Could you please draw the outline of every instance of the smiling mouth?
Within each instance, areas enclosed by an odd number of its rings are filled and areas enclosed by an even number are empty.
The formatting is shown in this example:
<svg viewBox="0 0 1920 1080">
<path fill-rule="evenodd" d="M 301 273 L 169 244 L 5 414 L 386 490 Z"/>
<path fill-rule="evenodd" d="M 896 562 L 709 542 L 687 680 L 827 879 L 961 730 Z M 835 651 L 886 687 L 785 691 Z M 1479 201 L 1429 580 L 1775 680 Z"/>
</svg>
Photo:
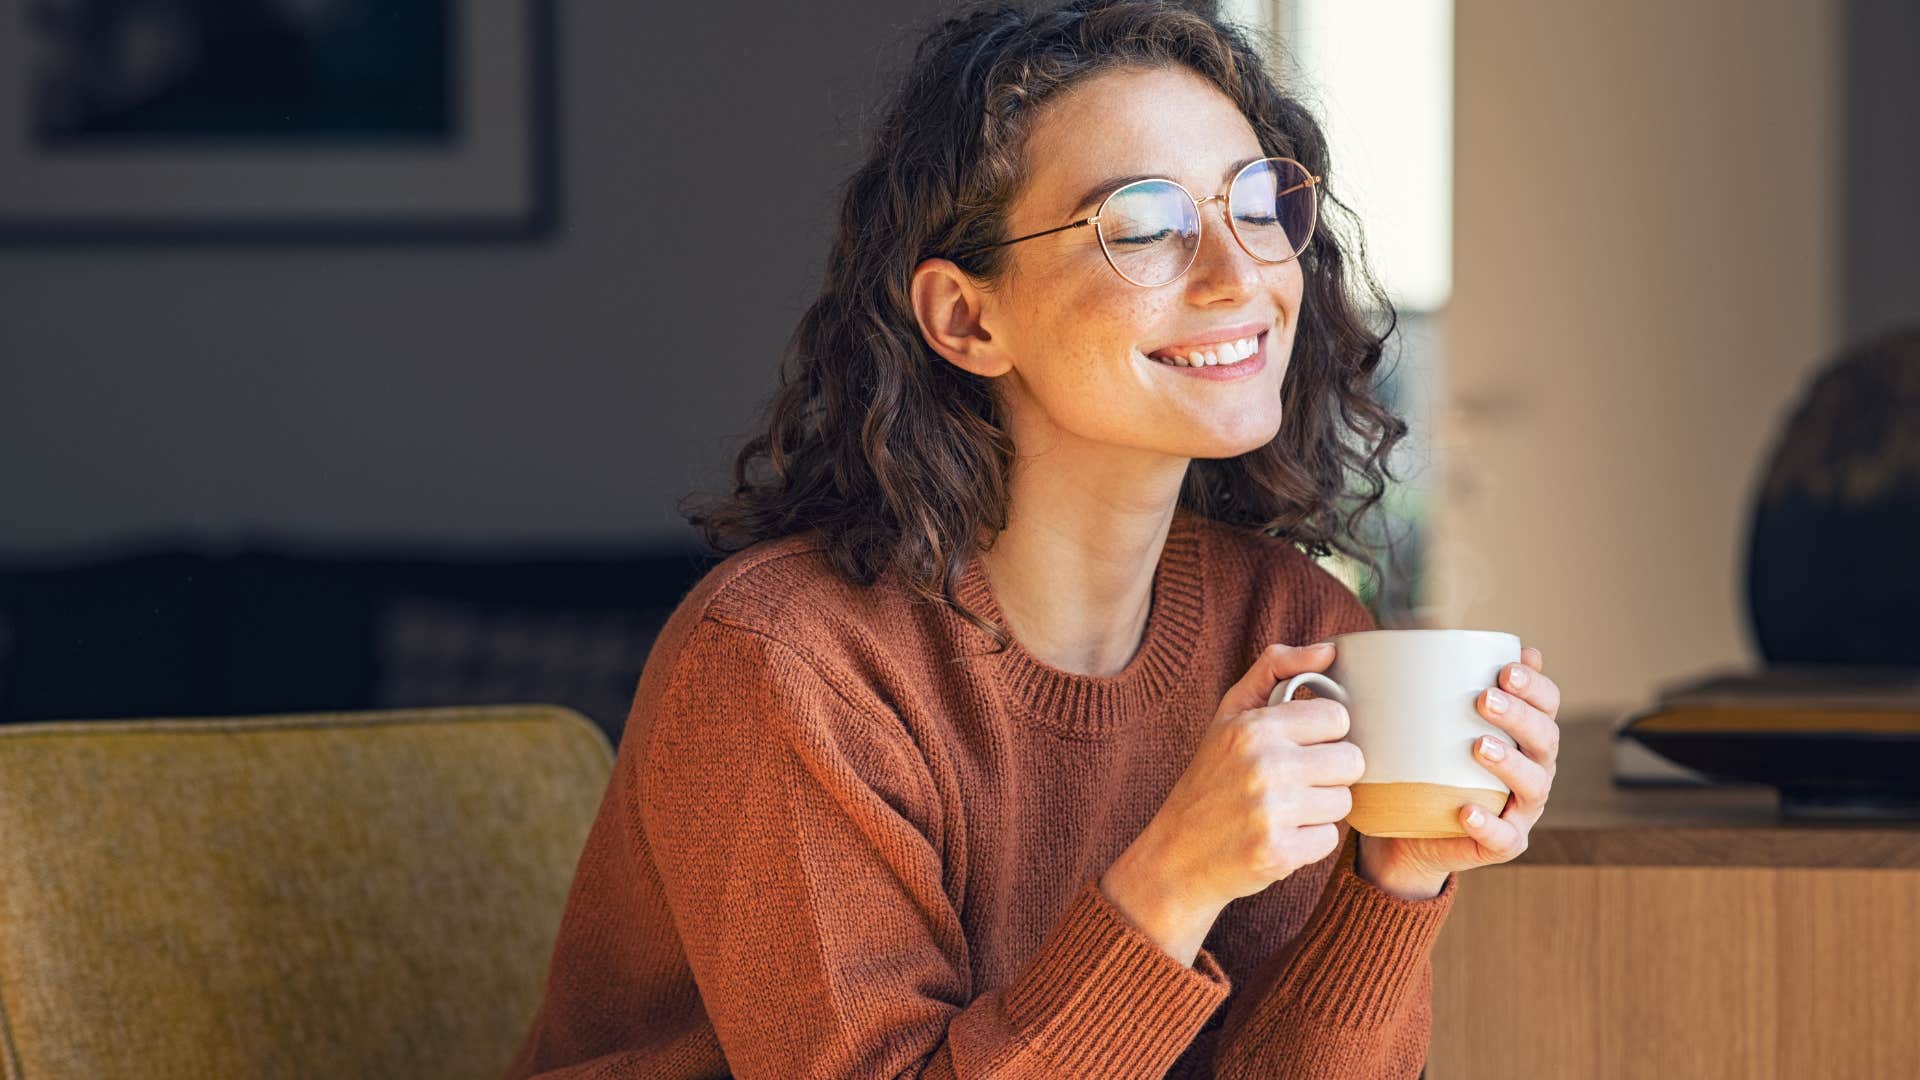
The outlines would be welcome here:
<svg viewBox="0 0 1920 1080">
<path fill-rule="evenodd" d="M 1262 331 L 1233 342 L 1223 342 L 1179 352 L 1161 352 L 1145 358 L 1168 367 L 1237 367 L 1259 356 L 1271 331 Z"/>
<path fill-rule="evenodd" d="M 1167 350 L 1148 356 L 1153 362 L 1180 367 L 1229 367 L 1242 363 L 1258 354 L 1266 331 L 1238 340 L 1177 351 Z"/>
</svg>

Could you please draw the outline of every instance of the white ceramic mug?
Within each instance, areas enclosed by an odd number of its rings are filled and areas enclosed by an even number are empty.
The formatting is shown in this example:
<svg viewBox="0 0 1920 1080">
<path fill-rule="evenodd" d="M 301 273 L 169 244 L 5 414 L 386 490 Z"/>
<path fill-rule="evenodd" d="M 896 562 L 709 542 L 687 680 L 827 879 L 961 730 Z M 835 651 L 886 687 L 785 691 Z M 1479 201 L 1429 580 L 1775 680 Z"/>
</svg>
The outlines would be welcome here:
<svg viewBox="0 0 1920 1080">
<path fill-rule="evenodd" d="M 1495 816 L 1503 811 L 1510 791 L 1505 783 L 1479 763 L 1471 747 L 1483 733 L 1513 743 L 1509 735 L 1480 716 L 1477 697 L 1496 682 L 1501 667 L 1521 660 L 1521 641 L 1514 633 L 1455 629 L 1387 629 L 1342 634 L 1331 638 L 1337 654 L 1325 674 L 1309 672 L 1296 675 L 1272 692 L 1270 705 L 1290 701 L 1299 687 L 1311 684 L 1316 694 L 1340 701 L 1349 713 L 1349 739 L 1361 749 L 1366 763 L 1363 777 L 1351 788 L 1353 807 L 1347 819 L 1354 831 L 1381 837 L 1438 837 L 1467 835 L 1458 815 L 1459 807 L 1473 801 Z"/>
</svg>

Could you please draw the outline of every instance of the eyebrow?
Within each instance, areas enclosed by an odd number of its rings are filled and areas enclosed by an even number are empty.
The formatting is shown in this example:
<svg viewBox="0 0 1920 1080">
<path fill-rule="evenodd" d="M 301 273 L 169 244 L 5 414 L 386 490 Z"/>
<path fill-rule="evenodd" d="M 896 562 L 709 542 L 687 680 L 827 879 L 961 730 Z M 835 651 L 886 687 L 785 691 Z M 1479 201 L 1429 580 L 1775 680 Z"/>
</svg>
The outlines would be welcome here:
<svg viewBox="0 0 1920 1080">
<path fill-rule="evenodd" d="M 1068 214 L 1077 214 L 1091 204 L 1099 201 L 1118 187 L 1144 179 L 1165 178 L 1163 173 L 1146 173 L 1111 177 L 1092 185 L 1070 209 Z M 1228 167 L 1221 182 L 1226 183 L 1242 168 L 1265 155 L 1255 155 L 1241 159 Z"/>
</svg>

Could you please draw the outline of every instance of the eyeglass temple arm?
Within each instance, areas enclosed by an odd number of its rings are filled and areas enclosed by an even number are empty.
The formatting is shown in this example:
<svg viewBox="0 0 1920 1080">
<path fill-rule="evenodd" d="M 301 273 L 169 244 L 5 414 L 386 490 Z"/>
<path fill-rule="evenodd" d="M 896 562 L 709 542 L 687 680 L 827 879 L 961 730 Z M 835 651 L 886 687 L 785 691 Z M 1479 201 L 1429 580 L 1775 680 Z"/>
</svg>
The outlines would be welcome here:
<svg viewBox="0 0 1920 1080">
<path fill-rule="evenodd" d="M 994 248 L 1048 235 L 1059 232 L 1092 224 L 1096 220 L 1097 216 L 1069 223 L 1065 225 L 1015 238 L 963 250 L 957 254 L 962 255 Z"/>
</svg>

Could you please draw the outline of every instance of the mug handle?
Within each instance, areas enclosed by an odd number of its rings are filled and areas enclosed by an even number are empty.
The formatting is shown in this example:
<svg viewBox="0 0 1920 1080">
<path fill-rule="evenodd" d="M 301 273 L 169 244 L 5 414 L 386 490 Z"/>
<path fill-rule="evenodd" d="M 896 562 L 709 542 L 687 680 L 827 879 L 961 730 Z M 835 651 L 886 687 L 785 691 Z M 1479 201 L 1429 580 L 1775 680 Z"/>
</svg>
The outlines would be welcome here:
<svg viewBox="0 0 1920 1080">
<path fill-rule="evenodd" d="M 1312 683 L 1317 693 L 1324 691 L 1326 696 L 1331 697 L 1344 705 L 1350 704 L 1348 692 L 1334 680 L 1320 673 L 1308 672 L 1291 677 L 1282 687 L 1277 687 L 1270 697 L 1269 705 L 1292 701 L 1294 694 L 1301 685 Z"/>
</svg>

